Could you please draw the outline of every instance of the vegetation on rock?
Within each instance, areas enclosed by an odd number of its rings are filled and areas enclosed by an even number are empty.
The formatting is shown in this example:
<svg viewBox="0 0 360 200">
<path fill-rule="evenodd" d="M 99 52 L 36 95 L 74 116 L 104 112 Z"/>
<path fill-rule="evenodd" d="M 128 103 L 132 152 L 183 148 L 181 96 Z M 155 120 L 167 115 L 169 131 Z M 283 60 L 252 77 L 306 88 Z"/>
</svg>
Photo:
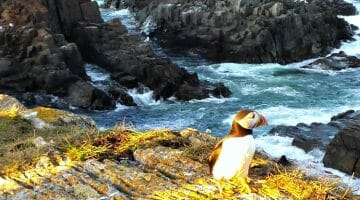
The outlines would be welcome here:
<svg viewBox="0 0 360 200">
<path fill-rule="evenodd" d="M 59 198 L 71 199 L 65 191 L 72 191 L 70 196 L 78 198 L 109 196 L 111 192 L 118 191 L 117 199 L 130 197 L 136 199 L 146 198 L 161 199 L 215 199 L 219 198 L 232 199 L 277 199 L 281 198 L 294 199 L 317 199 L 351 197 L 347 190 L 329 180 L 313 179 L 305 176 L 293 166 L 289 167 L 279 166 L 274 162 L 262 155 L 257 153 L 251 167 L 249 185 L 251 189 L 251 194 L 245 193 L 244 187 L 237 180 L 216 182 L 208 173 L 207 157 L 218 139 L 207 134 L 200 133 L 192 128 L 179 132 L 164 130 L 153 130 L 140 132 L 121 126 L 102 132 L 96 129 L 80 129 L 73 126 L 42 129 L 35 129 L 30 122 L 19 117 L 11 118 L 1 117 L 0 122 L 1 149 L 0 158 L 1 167 L 0 184 L 0 194 L 9 199 L 18 198 L 21 193 L 23 199 L 32 196 L 36 198 L 47 196 Z M 50 142 L 44 147 L 38 147 L 33 144 L 33 139 L 39 136 Z M 223 188 L 223 193 L 219 193 L 218 184 Z M 14 156 L 15 152 L 21 156 Z M 37 190 L 32 190 L 36 186 Z"/>
</svg>

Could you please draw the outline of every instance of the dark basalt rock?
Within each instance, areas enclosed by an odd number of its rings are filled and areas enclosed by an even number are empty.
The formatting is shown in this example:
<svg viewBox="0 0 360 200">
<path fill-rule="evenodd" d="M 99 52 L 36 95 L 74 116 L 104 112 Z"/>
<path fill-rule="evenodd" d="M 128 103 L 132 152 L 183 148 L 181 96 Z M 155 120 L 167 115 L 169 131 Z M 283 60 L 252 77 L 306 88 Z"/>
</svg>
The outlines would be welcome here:
<svg viewBox="0 0 360 200">
<path fill-rule="evenodd" d="M 107 90 L 109 94 L 111 94 L 113 98 L 119 101 L 122 105 L 131 106 L 136 106 L 136 104 L 133 99 L 127 92 L 127 88 L 121 85 L 117 82 L 112 80 L 109 85 L 109 86 L 108 90 Z"/>
<path fill-rule="evenodd" d="M 338 169 L 349 174 L 353 174 L 357 177 L 360 177 L 360 119 L 358 123 L 347 127 L 341 130 L 335 137 L 328 146 L 323 161 L 325 166 L 333 168 Z"/>
<path fill-rule="evenodd" d="M 141 41 L 140 36 L 128 34 L 124 26 L 117 20 L 107 23 L 103 23 L 97 3 L 89 0 L 49 0 L 45 1 L 31 0 L 26 2 L 19 0 L 2 3 L 1 22 L 4 26 L 4 30 L 0 32 L 0 89 L 15 92 L 42 92 L 42 95 L 55 95 L 67 100 L 71 105 L 83 108 L 98 109 L 110 109 L 115 108 L 114 99 L 118 99 L 121 103 L 128 105 L 135 105 L 132 98 L 127 93 L 123 86 L 130 88 L 134 88 L 142 84 L 155 91 L 155 99 L 166 98 L 175 95 L 183 85 L 189 85 L 200 94 L 192 92 L 183 99 L 203 98 L 230 94 L 220 91 L 224 90 L 223 85 L 208 83 L 201 84 L 196 75 L 190 74 L 185 70 L 172 63 L 168 59 L 156 57 L 150 46 Z M 119 86 L 112 84 L 104 92 L 93 85 L 86 82 L 90 80 L 85 72 L 84 61 L 95 63 L 112 73 L 112 78 L 120 84 Z M 34 103 L 33 99 L 28 98 L 30 103 Z"/>
<path fill-rule="evenodd" d="M 278 1 L 271 0 L 259 1 L 240 0 L 220 1 L 155 0 L 149 1 L 137 1 L 131 0 L 125 2 L 133 7 L 142 26 L 151 24 L 150 35 L 154 35 L 164 41 L 169 45 L 186 48 L 197 48 L 201 54 L 210 59 L 217 61 L 221 60 L 252 63 L 262 63 L 275 62 L 283 64 L 321 55 L 328 53 L 332 47 L 338 46 L 341 40 L 351 39 L 353 33 L 350 26 L 342 19 L 336 17 L 340 13 L 353 14 L 349 9 L 355 9 L 352 5 L 340 0 L 336 1 L 320 1 L 315 0 L 308 3 L 290 0 Z"/>
<path fill-rule="evenodd" d="M 184 100 L 204 98 L 211 96 L 221 97 L 219 95 L 228 96 L 230 95 L 229 89 L 225 92 L 225 86 L 206 82 L 200 82 L 196 74 L 190 74 L 184 69 L 179 67 L 166 58 L 161 58 L 156 55 L 148 44 L 142 42 L 140 38 L 136 35 L 129 34 L 119 20 L 116 19 L 106 23 L 95 25 L 94 24 L 80 23 L 77 27 L 73 29 L 72 38 L 78 45 L 85 59 L 89 62 L 102 66 L 112 74 L 112 78 L 120 84 L 130 88 L 134 88 L 140 84 L 144 85 L 154 91 L 155 99 L 168 98 L 175 95 L 180 100 Z M 184 91 L 189 92 L 184 95 Z"/>
<path fill-rule="evenodd" d="M 276 135 L 284 136 L 293 137 L 294 139 L 292 144 L 308 152 L 316 148 L 321 150 L 325 150 L 327 146 L 330 142 L 333 137 L 338 134 L 341 129 L 348 127 L 352 125 L 360 122 L 360 111 L 356 111 L 350 110 L 346 112 L 333 117 L 330 122 L 326 124 L 320 123 L 313 123 L 310 125 L 308 125 L 301 123 L 295 126 L 277 126 L 270 130 L 269 134 Z"/>
<path fill-rule="evenodd" d="M 84 7 L 82 11 L 76 9 L 80 6 L 79 2 L 71 1 L 58 1 L 50 0 L 45 3 L 41 1 L 31 0 L 25 2 L 13 0 L 3 3 L 2 18 L 2 23 L 4 30 L 0 32 L 0 89 L 3 91 L 8 91 L 19 94 L 24 92 L 32 95 L 18 95 L 22 99 L 29 104 L 52 105 L 52 95 L 58 96 L 68 100 L 73 105 L 84 108 L 97 109 L 110 109 L 115 107 L 115 104 L 109 96 L 86 82 L 89 79 L 85 73 L 84 62 L 81 54 L 76 44 L 67 42 L 63 33 L 67 34 L 77 20 L 87 20 L 83 17 L 94 11 L 94 6 Z M 85 99 L 75 98 L 74 93 L 90 93 Z M 86 85 L 85 91 L 77 91 L 79 85 Z M 62 101 L 58 106 L 63 107 L 65 105 Z M 35 93 L 39 94 L 37 97 Z"/>
<path fill-rule="evenodd" d="M 337 71 L 352 68 L 359 68 L 360 66 L 360 59 L 355 56 L 349 56 L 347 55 L 343 52 L 338 52 L 340 53 L 335 53 L 328 56 L 327 57 L 318 59 L 308 65 L 302 67 L 302 68 L 317 69 L 330 70 Z"/>
<path fill-rule="evenodd" d="M 347 16 L 355 15 L 357 12 L 356 7 L 349 3 L 342 0 L 309 0 L 307 1 L 315 4 L 321 8 L 319 9 L 323 12 L 329 11 L 330 10 L 338 15 L 342 15 Z"/>
<path fill-rule="evenodd" d="M 316 123 L 312 123 L 310 126 L 305 124 L 299 124 L 296 126 L 278 126 L 272 129 L 269 133 L 284 136 L 294 137 L 293 145 L 303 149 L 307 152 L 313 150 L 315 147 L 326 151 L 323 161 L 326 167 L 329 167 L 341 170 L 351 175 L 353 173 L 358 177 L 360 177 L 360 163 L 359 165 L 360 157 L 360 111 L 349 110 L 343 113 L 341 113 L 331 118 L 331 120 L 328 124 Z"/>
</svg>

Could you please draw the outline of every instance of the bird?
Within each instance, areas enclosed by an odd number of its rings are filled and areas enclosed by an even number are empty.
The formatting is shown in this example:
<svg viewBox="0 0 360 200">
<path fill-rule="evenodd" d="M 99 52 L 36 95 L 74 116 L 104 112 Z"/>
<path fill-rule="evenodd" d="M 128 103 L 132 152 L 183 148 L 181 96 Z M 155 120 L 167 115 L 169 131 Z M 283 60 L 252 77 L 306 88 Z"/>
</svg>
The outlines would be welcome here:
<svg viewBox="0 0 360 200">
<path fill-rule="evenodd" d="M 231 129 L 227 136 L 226 136 L 216 144 L 211 153 L 209 159 L 209 166 L 210 172 L 215 180 L 219 181 L 224 180 L 230 180 L 236 178 L 238 178 L 242 180 L 246 180 L 249 170 L 250 164 L 253 158 L 255 151 L 255 141 L 252 135 L 252 129 L 262 126 L 269 125 L 265 117 L 257 112 L 252 110 L 246 109 L 238 112 L 235 116 L 233 120 Z M 222 190 L 221 187 L 218 185 L 221 194 Z M 247 185 L 247 190 L 251 190 L 250 189 Z M 239 181 L 242 183 L 245 181 Z"/>
</svg>

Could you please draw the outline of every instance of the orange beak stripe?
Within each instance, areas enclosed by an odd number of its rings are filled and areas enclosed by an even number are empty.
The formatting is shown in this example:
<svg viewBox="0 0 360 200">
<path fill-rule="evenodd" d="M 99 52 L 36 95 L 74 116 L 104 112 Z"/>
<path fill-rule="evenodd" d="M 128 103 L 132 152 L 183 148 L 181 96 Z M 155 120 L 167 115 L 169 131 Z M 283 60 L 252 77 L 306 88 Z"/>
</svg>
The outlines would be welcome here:
<svg viewBox="0 0 360 200">
<path fill-rule="evenodd" d="M 260 122 L 259 126 L 264 126 L 268 125 L 268 121 L 266 119 L 262 114 L 261 116 Z"/>
</svg>

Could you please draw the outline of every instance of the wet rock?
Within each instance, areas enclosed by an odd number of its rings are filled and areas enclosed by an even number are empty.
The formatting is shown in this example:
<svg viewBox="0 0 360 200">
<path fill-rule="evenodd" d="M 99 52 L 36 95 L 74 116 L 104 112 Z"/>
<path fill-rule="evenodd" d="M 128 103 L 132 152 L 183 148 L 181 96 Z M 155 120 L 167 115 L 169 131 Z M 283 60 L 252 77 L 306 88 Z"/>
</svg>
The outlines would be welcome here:
<svg viewBox="0 0 360 200">
<path fill-rule="evenodd" d="M 101 23 L 102 21 L 96 2 L 92 2 L 89 0 L 79 0 L 74 1 L 70 0 L 58 1 L 53 0 L 43 1 L 30 0 L 26 2 L 18 0 L 13 1 L 7 1 L 2 4 L 3 8 L 2 13 L 5 17 L 2 23 L 8 24 L 11 23 L 16 25 L 2 30 L 1 32 L 0 47 L 1 58 L 0 63 L 0 87 L 2 90 L 21 97 L 20 93 L 38 93 L 42 100 L 31 95 L 23 98 L 31 103 L 54 106 L 52 102 L 48 100 L 48 96 L 52 95 L 72 100 L 71 103 L 77 105 L 85 105 L 80 99 L 68 96 L 69 92 L 73 86 L 79 82 L 89 80 L 85 72 L 84 64 L 82 56 L 76 44 L 67 41 L 72 29 L 78 21 L 82 21 L 90 23 Z M 82 107 L 89 109 L 107 109 L 116 107 L 109 99 L 110 97 L 97 89 L 91 85 L 87 88 L 94 91 L 91 98 L 83 101 L 91 101 L 90 107 Z M 62 104 L 58 106 L 66 106 Z"/>
<path fill-rule="evenodd" d="M 279 160 L 278 159 L 277 163 L 283 166 L 287 166 L 291 165 L 291 164 L 287 158 L 285 157 L 287 156 L 282 155 L 284 156 L 281 156 Z"/>
<path fill-rule="evenodd" d="M 72 38 L 78 45 L 85 58 L 88 62 L 96 64 L 105 68 L 112 74 L 112 78 L 122 85 L 132 87 L 141 83 L 155 92 L 155 99 L 166 98 L 176 95 L 184 87 L 191 87 L 190 91 L 197 91 L 191 93 L 186 96 L 178 95 L 180 100 L 185 100 L 197 98 L 205 98 L 211 95 L 218 97 L 220 96 L 218 91 L 224 90 L 224 86 L 218 84 L 208 83 L 201 85 L 197 75 L 188 73 L 186 70 L 174 64 L 168 58 L 161 58 L 156 55 L 148 44 L 143 43 L 137 35 L 128 34 L 125 28 L 119 20 L 113 20 L 104 24 L 95 26 L 84 23 L 73 30 Z M 224 97 L 230 94 L 224 92 Z"/>
<path fill-rule="evenodd" d="M 330 122 L 326 124 L 320 123 L 313 123 L 310 125 L 308 125 L 301 123 L 295 126 L 277 126 L 270 130 L 268 134 L 276 135 L 285 136 L 294 138 L 292 145 L 296 146 L 308 152 L 316 148 L 321 150 L 325 150 L 327 146 L 330 142 L 333 137 L 338 134 L 341 129 L 351 126 L 360 122 L 360 111 L 349 110 L 336 116 L 332 117 Z"/>
<path fill-rule="evenodd" d="M 99 7 L 96 1 L 90 1 L 92 2 L 82 3 L 80 4 L 82 15 L 83 18 L 87 21 L 91 23 L 103 23 L 103 19 L 102 19 L 99 11 Z"/>
<path fill-rule="evenodd" d="M 114 99 L 119 100 L 122 105 L 131 106 L 136 106 L 136 104 L 133 99 L 128 93 L 128 89 L 122 86 L 117 82 L 113 81 L 111 81 L 109 85 L 108 93 L 112 95 Z"/>
<path fill-rule="evenodd" d="M 340 0 L 336 1 L 336 5 L 331 1 L 316 1 L 307 3 L 289 0 L 279 2 L 270 0 L 252 2 L 244 1 L 194 1 L 178 0 L 169 2 L 165 0 L 155 0 L 151 1 L 135 1 L 133 5 L 145 33 L 149 32 L 150 36 L 154 35 L 164 41 L 167 45 L 186 48 L 196 48 L 201 54 L 210 59 L 217 61 L 221 60 L 251 63 L 266 63 L 270 62 L 287 63 L 301 60 L 329 53 L 330 48 L 338 46 L 341 40 L 351 39 L 352 31 L 349 24 L 336 16 L 340 13 L 348 13 L 347 8 L 355 9 L 352 5 Z M 342 8 L 344 12 L 337 11 Z"/>
<path fill-rule="evenodd" d="M 329 70 L 338 71 L 351 68 L 359 68 L 360 66 L 360 60 L 358 57 L 354 56 L 349 56 L 344 53 L 342 51 L 338 53 L 334 53 L 327 57 L 318 59 L 308 65 L 301 67 L 303 68 L 316 69 Z"/>
<path fill-rule="evenodd" d="M 139 82 L 136 78 L 136 77 L 130 75 L 122 72 L 118 72 L 120 73 L 115 73 L 111 74 L 111 78 L 117 82 L 121 85 L 131 89 L 131 88 L 135 88 L 138 87 L 138 82 Z"/>
<path fill-rule="evenodd" d="M 355 15 L 357 12 L 356 7 L 350 3 L 340 0 L 311 0 L 308 2 L 314 3 L 318 6 L 319 6 L 322 11 L 326 11 L 331 10 L 337 13 L 337 15 L 341 15 L 348 16 Z"/>
<path fill-rule="evenodd" d="M 115 108 L 115 101 L 111 98 L 104 92 L 96 88 L 90 84 L 86 82 L 82 81 L 78 81 L 69 87 L 68 94 L 68 102 L 74 106 L 82 108 L 89 108 L 98 110 L 105 109 L 111 109 Z"/>
<path fill-rule="evenodd" d="M 337 169 L 352 175 L 353 173 L 355 177 L 360 177 L 360 153 L 359 155 L 360 149 L 360 120 L 355 124 L 347 127 L 341 130 L 335 137 L 328 146 L 323 161 L 325 166 Z"/>
</svg>

